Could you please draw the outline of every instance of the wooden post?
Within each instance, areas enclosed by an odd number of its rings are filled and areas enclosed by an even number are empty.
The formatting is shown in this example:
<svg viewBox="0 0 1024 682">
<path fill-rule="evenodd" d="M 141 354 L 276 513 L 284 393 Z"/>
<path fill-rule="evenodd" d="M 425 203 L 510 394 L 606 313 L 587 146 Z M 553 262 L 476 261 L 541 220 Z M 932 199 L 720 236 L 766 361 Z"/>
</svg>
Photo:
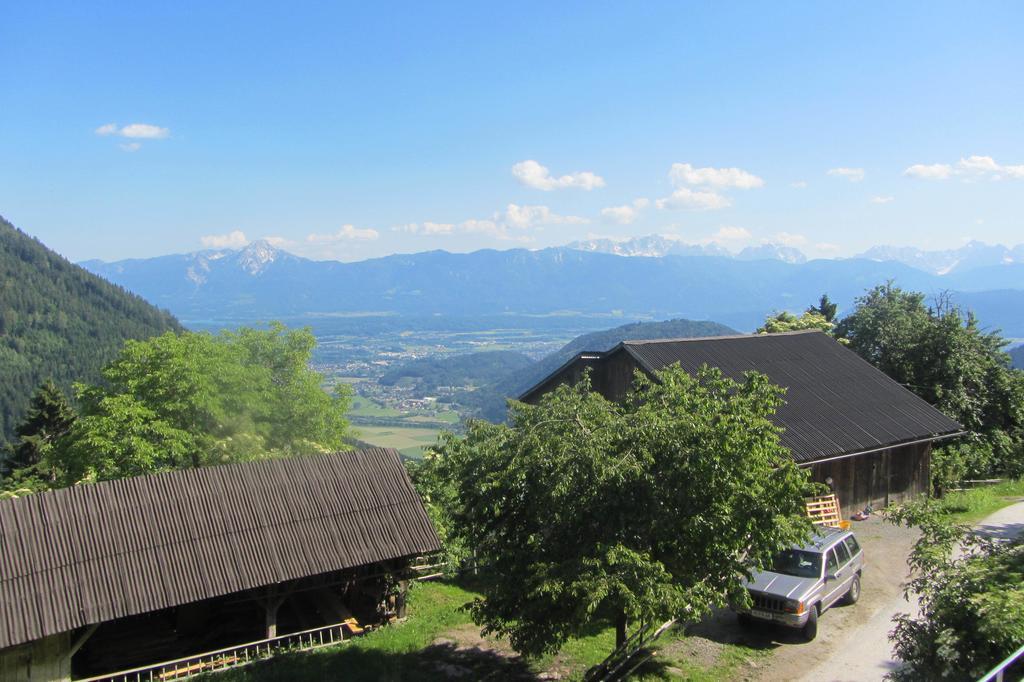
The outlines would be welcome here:
<svg viewBox="0 0 1024 682">
<path fill-rule="evenodd" d="M 618 649 L 626 643 L 627 636 L 626 638 L 627 618 L 624 610 L 617 615 L 615 623 L 616 637 L 615 647 Z"/>
<path fill-rule="evenodd" d="M 264 601 L 266 632 L 266 638 L 270 639 L 277 636 L 277 616 L 279 608 L 288 594 L 288 592 L 279 593 L 276 585 L 267 588 L 267 595 Z"/>
</svg>

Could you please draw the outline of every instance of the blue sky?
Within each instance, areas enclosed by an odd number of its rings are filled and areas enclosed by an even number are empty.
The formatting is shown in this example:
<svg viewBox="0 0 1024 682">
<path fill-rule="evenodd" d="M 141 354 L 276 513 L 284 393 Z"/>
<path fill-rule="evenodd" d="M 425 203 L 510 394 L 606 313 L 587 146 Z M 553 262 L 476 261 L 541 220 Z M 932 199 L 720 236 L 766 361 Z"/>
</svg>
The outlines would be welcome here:
<svg viewBox="0 0 1024 682">
<path fill-rule="evenodd" d="M 0 15 L 0 214 L 72 259 L 143 257 L 269 237 L 302 256 L 354 260 L 397 252 L 552 246 L 589 236 L 669 234 L 690 242 L 715 240 L 732 249 L 765 241 L 788 242 L 815 256 L 847 256 L 879 243 L 948 249 L 971 239 L 1015 244 L 1024 240 L 1024 3 L 358 3 L 7 3 Z"/>
</svg>

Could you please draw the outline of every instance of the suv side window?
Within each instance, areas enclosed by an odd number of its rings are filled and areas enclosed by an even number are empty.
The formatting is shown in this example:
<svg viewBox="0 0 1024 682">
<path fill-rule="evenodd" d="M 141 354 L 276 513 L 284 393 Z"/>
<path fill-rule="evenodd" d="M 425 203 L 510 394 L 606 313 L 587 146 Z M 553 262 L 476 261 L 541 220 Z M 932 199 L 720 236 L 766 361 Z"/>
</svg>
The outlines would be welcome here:
<svg viewBox="0 0 1024 682">
<path fill-rule="evenodd" d="M 838 542 L 834 547 L 838 560 L 839 565 L 842 566 L 850 562 L 851 556 L 844 543 Z"/>
<path fill-rule="evenodd" d="M 854 536 L 851 535 L 844 540 L 844 542 L 849 551 L 852 556 L 856 556 L 860 549 L 859 545 L 856 540 Z"/>
<path fill-rule="evenodd" d="M 834 550 L 829 550 L 827 553 L 827 565 L 826 574 L 834 574 L 838 569 L 838 564 Z"/>
</svg>

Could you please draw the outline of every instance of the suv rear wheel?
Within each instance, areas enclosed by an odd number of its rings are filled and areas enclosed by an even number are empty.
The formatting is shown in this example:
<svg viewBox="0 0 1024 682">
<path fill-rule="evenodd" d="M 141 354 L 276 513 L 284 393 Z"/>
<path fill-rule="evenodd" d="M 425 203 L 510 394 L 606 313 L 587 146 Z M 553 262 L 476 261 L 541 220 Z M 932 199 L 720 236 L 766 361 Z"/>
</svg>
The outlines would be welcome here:
<svg viewBox="0 0 1024 682">
<path fill-rule="evenodd" d="M 811 607 L 808 619 L 802 630 L 803 637 L 807 642 L 814 640 L 816 636 L 818 627 L 818 607 L 816 605 Z"/>
<path fill-rule="evenodd" d="M 843 603 L 850 605 L 855 604 L 859 599 L 861 590 L 860 575 L 855 575 L 848 590 L 843 599 Z"/>
</svg>

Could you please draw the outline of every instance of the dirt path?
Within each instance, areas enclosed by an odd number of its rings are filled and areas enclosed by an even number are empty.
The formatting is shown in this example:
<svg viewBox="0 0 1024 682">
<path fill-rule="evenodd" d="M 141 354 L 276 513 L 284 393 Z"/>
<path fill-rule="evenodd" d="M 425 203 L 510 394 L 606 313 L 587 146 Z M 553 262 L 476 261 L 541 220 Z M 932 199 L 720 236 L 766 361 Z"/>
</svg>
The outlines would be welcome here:
<svg viewBox="0 0 1024 682">
<path fill-rule="evenodd" d="M 698 640 L 706 640 L 709 647 L 731 644 L 772 651 L 772 656 L 750 663 L 741 679 L 774 682 L 789 681 L 798 678 L 801 672 L 808 670 L 808 663 L 827 659 L 842 649 L 846 649 L 853 638 L 887 605 L 897 601 L 902 603 L 902 586 L 907 574 L 905 560 L 917 535 L 914 531 L 886 523 L 877 515 L 855 524 L 854 528 L 866 554 L 866 564 L 862 584 L 862 597 L 855 606 L 835 606 L 824 613 L 820 621 L 817 639 L 812 642 L 805 642 L 798 631 L 764 624 L 748 630 L 739 627 L 734 614 L 727 610 L 718 611 L 714 616 L 687 628 L 687 635 Z M 816 682 L 822 682 L 829 678 L 817 678 Z"/>
<path fill-rule="evenodd" d="M 672 638 L 659 643 L 662 653 L 690 661 L 699 668 L 712 668 L 730 643 L 772 652 L 770 656 L 752 657 L 729 677 L 750 682 L 788 682 L 795 679 L 810 682 L 836 682 L 880 680 L 898 664 L 892 660 L 888 637 L 894 614 L 910 612 L 913 606 L 903 599 L 903 584 L 907 578 L 906 560 L 917 534 L 914 530 L 888 524 L 877 515 L 853 526 L 867 556 L 860 600 L 856 605 L 832 607 L 822 615 L 816 640 L 804 643 L 799 632 L 780 627 L 762 626 L 747 630 L 740 627 L 733 612 L 723 608 L 701 622 L 687 626 L 685 639 Z M 537 673 L 502 640 L 480 637 L 477 627 L 463 626 L 444 633 L 428 650 L 433 652 L 431 674 L 439 679 L 556 680 L 573 676 L 574 668 L 556 656 L 545 672 Z M 980 522 L 978 530 L 1007 538 L 1024 531 L 1024 502 L 1005 508 Z"/>
</svg>

